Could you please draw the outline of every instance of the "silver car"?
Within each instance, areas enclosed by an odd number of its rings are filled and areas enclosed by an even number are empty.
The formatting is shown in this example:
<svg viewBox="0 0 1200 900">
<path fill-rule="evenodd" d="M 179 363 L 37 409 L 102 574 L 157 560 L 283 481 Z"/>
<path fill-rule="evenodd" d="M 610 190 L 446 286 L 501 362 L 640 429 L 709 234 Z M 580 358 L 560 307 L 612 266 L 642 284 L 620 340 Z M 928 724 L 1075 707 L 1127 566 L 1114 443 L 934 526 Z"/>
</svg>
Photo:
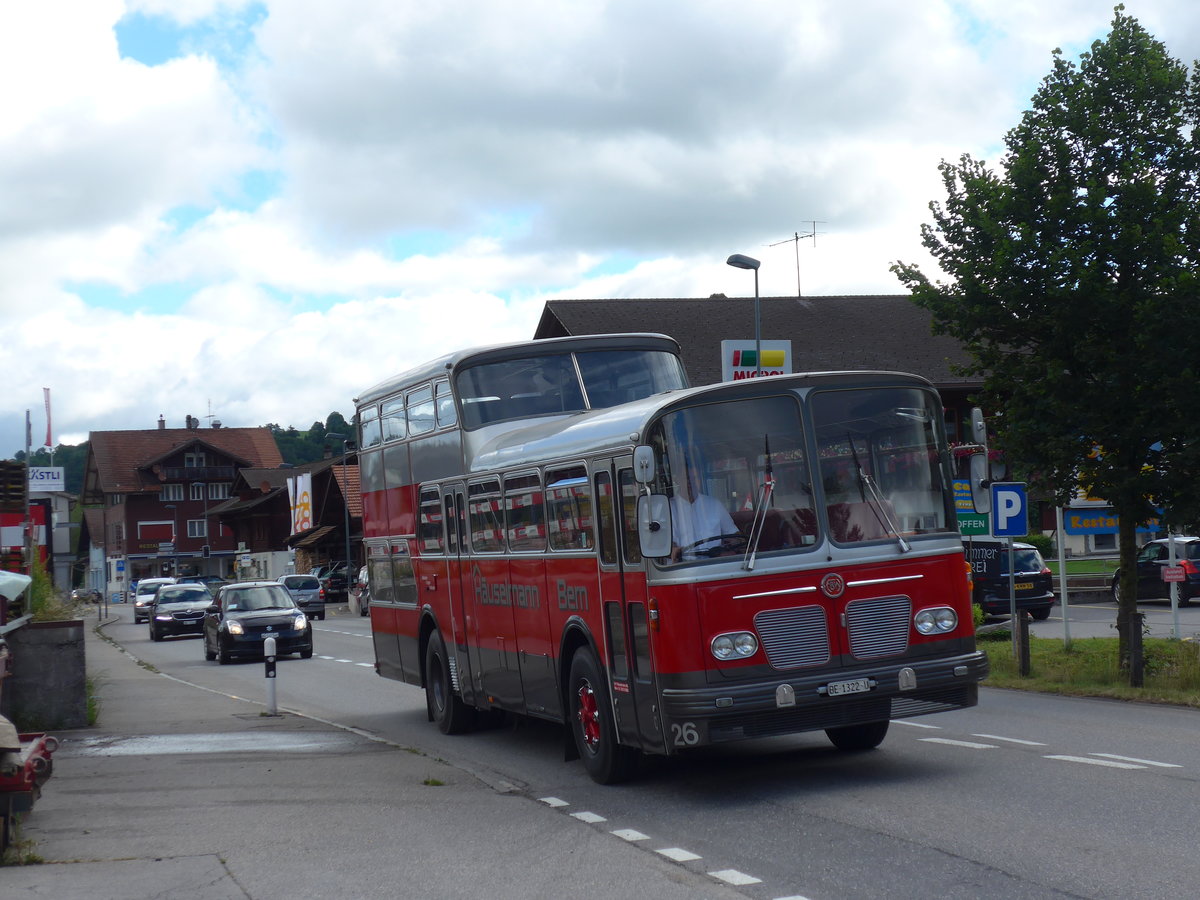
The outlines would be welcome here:
<svg viewBox="0 0 1200 900">
<path fill-rule="evenodd" d="M 276 580 L 285 586 L 298 607 L 310 618 L 325 619 L 325 594 L 318 577 L 307 574 L 294 574 L 280 577 Z"/>
</svg>

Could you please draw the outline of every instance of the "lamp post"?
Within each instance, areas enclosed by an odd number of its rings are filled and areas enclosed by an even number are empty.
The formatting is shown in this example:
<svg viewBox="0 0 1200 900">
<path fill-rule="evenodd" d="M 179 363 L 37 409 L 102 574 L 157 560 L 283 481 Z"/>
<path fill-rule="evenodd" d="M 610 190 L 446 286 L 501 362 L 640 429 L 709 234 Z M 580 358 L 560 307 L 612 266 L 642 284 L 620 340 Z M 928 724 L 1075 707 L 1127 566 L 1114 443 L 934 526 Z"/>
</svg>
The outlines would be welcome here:
<svg viewBox="0 0 1200 900">
<path fill-rule="evenodd" d="M 165 508 L 172 510 L 172 555 L 173 559 L 172 566 L 172 577 L 177 577 L 178 560 L 177 541 L 177 506 L 174 504 L 166 504 Z"/>
<path fill-rule="evenodd" d="M 343 449 L 342 458 L 343 484 L 342 492 L 343 496 L 344 515 L 346 575 L 346 582 L 347 600 L 349 595 L 352 565 L 350 554 L 350 518 L 348 500 L 349 487 L 347 469 L 348 438 L 345 434 L 326 432 L 325 438 L 341 441 Z"/>
<path fill-rule="evenodd" d="M 755 315 L 756 377 L 760 377 L 762 372 L 761 359 L 761 327 L 760 304 L 758 277 L 758 271 L 760 264 L 759 260 L 740 254 L 733 254 L 727 260 L 727 265 L 742 269 L 749 269 L 754 271 L 755 296 Z"/>
</svg>

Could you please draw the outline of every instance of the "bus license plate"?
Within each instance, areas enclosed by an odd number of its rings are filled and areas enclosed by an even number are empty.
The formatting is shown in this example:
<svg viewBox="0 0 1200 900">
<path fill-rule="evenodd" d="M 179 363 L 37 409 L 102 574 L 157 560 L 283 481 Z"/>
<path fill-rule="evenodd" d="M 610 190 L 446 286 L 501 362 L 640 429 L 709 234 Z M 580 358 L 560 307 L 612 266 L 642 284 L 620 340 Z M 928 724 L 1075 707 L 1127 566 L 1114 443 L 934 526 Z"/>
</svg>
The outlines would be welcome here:
<svg viewBox="0 0 1200 900">
<path fill-rule="evenodd" d="M 862 678 L 846 681 L 832 682 L 827 685 L 827 696 L 836 696 L 866 692 L 870 690 L 869 679 Z"/>
<path fill-rule="evenodd" d="M 1014 586 L 1014 590 L 1029 590 L 1033 589 L 1033 582 L 1017 582 Z"/>
</svg>

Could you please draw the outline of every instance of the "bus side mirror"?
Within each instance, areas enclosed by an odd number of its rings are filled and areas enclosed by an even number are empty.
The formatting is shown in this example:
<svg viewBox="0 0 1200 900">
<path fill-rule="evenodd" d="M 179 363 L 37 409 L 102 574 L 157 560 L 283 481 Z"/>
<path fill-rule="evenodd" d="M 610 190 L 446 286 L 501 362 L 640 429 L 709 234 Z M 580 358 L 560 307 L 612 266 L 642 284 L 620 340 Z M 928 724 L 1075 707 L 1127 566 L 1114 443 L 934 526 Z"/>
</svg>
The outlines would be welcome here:
<svg viewBox="0 0 1200 900">
<path fill-rule="evenodd" d="M 640 484 L 648 484 L 655 479 L 655 462 L 653 448 L 645 444 L 635 447 L 633 472 L 635 480 Z"/>
<path fill-rule="evenodd" d="M 650 558 L 660 558 L 669 556 L 671 552 L 671 539 L 670 502 L 667 496 L 659 494 L 649 494 L 638 497 L 637 519 L 640 550 L 643 557 Z"/>
<path fill-rule="evenodd" d="M 970 467 L 970 480 L 972 500 L 976 513 L 987 514 L 991 512 L 990 506 L 991 502 L 988 457 L 986 451 L 974 453 L 969 459 Z"/>
</svg>

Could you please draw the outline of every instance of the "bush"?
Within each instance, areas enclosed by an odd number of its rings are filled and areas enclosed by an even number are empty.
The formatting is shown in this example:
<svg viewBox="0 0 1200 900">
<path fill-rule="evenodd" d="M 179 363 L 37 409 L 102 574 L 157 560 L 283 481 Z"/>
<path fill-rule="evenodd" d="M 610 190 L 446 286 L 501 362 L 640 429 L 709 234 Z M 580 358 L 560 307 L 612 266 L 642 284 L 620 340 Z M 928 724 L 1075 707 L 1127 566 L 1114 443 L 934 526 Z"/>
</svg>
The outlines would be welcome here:
<svg viewBox="0 0 1200 900">
<path fill-rule="evenodd" d="M 1028 534 L 1015 540 L 1026 543 L 1035 547 L 1045 560 L 1055 557 L 1053 539 L 1047 535 L 1040 533 Z"/>
</svg>

